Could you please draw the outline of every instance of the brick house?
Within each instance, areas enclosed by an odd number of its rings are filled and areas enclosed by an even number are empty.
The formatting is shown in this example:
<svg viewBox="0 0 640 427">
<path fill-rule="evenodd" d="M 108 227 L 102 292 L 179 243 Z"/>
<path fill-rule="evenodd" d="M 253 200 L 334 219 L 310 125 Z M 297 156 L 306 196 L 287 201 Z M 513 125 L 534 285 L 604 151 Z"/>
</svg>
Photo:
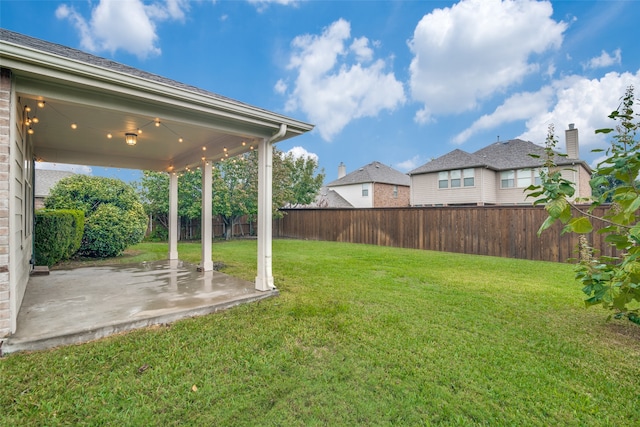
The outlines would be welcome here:
<svg viewBox="0 0 640 427">
<path fill-rule="evenodd" d="M 327 203 L 327 207 L 345 207 L 366 208 L 389 207 L 409 207 L 410 178 L 405 174 L 379 162 L 375 161 L 346 175 L 346 167 L 342 162 L 339 166 L 338 179 L 331 182 L 322 190 L 321 194 L 325 194 L 328 202 L 338 203 L 335 200 L 340 201 L 339 205 L 331 205 Z"/>
</svg>

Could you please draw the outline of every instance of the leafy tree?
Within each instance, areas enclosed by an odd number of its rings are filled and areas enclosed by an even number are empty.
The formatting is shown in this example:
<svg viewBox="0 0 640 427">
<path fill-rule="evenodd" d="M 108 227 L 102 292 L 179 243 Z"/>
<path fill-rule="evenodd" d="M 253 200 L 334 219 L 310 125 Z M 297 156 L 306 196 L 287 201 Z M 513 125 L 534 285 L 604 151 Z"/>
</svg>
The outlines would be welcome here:
<svg viewBox="0 0 640 427">
<path fill-rule="evenodd" d="M 142 200 L 146 213 L 150 215 L 162 225 L 165 230 L 168 229 L 169 195 L 169 175 L 163 172 L 147 171 L 143 171 L 143 175 L 140 183 L 138 183 L 138 190 Z M 199 219 L 201 214 L 201 171 L 198 169 L 181 174 L 178 178 L 178 217 L 190 220 Z"/>
<path fill-rule="evenodd" d="M 212 172 L 212 211 L 214 215 L 220 215 L 225 225 L 225 238 L 230 239 L 233 225 L 242 217 L 248 215 L 251 220 L 257 216 L 258 188 L 258 156 L 255 150 L 243 155 L 220 162 L 214 165 Z M 307 157 L 298 158 L 274 148 L 273 163 L 273 212 L 275 217 L 281 217 L 280 207 L 295 206 L 309 203 L 314 199 L 324 180 L 324 173 L 317 173 L 318 164 L 314 159 Z M 168 227 L 168 176 L 163 173 L 145 171 L 140 186 L 140 190 L 147 210 L 166 227 Z M 179 192 L 179 216 L 193 219 L 201 218 L 201 185 L 202 173 L 199 168 L 179 176 L 178 188 Z"/>
<path fill-rule="evenodd" d="M 640 225 L 638 213 L 640 206 L 640 188 L 636 181 L 640 171 L 640 141 L 637 136 L 640 125 L 640 114 L 634 112 L 634 89 L 631 85 L 627 90 L 619 107 L 608 116 L 620 123 L 614 128 L 599 129 L 595 132 L 607 134 L 615 132 L 611 145 L 606 152 L 607 157 L 599 165 L 591 180 L 591 188 L 603 188 L 601 192 L 593 193 L 591 207 L 585 211 L 567 200 L 574 194 L 573 184 L 563 179 L 553 159 L 553 149 L 557 142 L 551 125 L 546 142 L 548 172 L 541 173 L 542 185 L 529 187 L 529 196 L 537 197 L 535 204 L 543 204 L 549 215 L 538 231 L 539 235 L 557 221 L 565 224 L 563 231 L 584 234 L 593 231 L 592 219 L 601 220 L 604 226 L 596 231 L 606 235 L 605 239 L 621 253 L 620 257 L 595 256 L 585 236 L 580 236 L 580 258 L 576 270 L 576 279 L 582 283 L 584 292 L 587 296 L 585 302 L 587 306 L 600 305 L 612 311 L 615 318 L 625 318 L 640 325 Z M 610 201 L 611 205 L 602 218 L 593 214 L 594 208 L 605 204 Z M 612 177 L 617 185 L 611 186 Z"/>
<path fill-rule="evenodd" d="M 116 179 L 83 175 L 76 175 L 62 179 L 54 186 L 49 197 L 45 201 L 45 208 L 50 209 L 76 209 L 84 212 L 85 218 L 84 233 L 78 254 L 94 257 L 109 257 L 118 255 L 128 246 L 138 243 L 143 239 L 146 228 L 147 219 L 142 205 L 134 188 L 120 180 Z"/>
<path fill-rule="evenodd" d="M 317 173 L 318 163 L 314 158 L 305 156 L 295 157 L 290 153 L 285 156 L 284 161 L 288 169 L 290 188 L 291 193 L 287 203 L 292 207 L 295 207 L 307 205 L 313 202 L 319 191 L 322 186 L 325 176 L 323 172 Z"/>
</svg>

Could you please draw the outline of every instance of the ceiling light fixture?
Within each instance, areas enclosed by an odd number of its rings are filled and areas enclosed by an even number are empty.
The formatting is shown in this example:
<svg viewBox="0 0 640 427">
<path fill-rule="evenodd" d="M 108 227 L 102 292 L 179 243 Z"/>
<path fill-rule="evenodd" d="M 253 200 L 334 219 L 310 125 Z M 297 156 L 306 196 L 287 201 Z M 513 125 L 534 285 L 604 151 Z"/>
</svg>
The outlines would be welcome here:
<svg viewBox="0 0 640 427">
<path fill-rule="evenodd" d="M 158 127 L 159 127 L 161 123 L 159 118 L 156 118 L 155 121 L 155 126 Z"/>
<path fill-rule="evenodd" d="M 137 136 L 139 136 L 135 133 L 125 133 L 125 141 L 127 145 L 132 146 L 136 145 L 137 141 Z"/>
</svg>

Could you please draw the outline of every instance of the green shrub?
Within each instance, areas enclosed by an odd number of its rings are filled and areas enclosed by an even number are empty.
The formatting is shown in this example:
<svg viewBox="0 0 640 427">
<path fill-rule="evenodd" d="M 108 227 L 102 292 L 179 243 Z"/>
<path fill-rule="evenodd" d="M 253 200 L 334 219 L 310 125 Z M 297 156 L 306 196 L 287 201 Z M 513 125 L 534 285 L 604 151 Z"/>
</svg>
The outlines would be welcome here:
<svg viewBox="0 0 640 427">
<path fill-rule="evenodd" d="M 128 246 L 141 242 L 146 231 L 147 219 L 143 207 L 135 190 L 129 185 L 120 180 L 116 179 L 83 175 L 74 175 L 58 182 L 45 202 L 46 208 L 63 209 L 82 209 L 85 213 L 84 233 L 81 242 L 79 253 L 85 256 L 94 257 L 110 257 L 119 255 Z"/>
<path fill-rule="evenodd" d="M 35 259 L 36 265 L 44 265 L 51 266 L 61 260 L 67 259 L 76 253 L 79 248 L 83 233 L 84 225 L 84 212 L 76 210 L 40 210 L 35 213 L 35 238 L 34 243 Z"/>
</svg>

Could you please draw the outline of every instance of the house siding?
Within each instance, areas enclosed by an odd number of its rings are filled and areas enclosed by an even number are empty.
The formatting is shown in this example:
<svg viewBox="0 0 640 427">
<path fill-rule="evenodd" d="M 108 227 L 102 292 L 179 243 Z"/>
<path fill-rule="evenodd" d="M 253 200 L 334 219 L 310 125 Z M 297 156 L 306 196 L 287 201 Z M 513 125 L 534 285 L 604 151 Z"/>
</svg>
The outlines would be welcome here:
<svg viewBox="0 0 640 427">
<path fill-rule="evenodd" d="M 10 136 L 11 142 L 9 174 L 10 184 L 10 194 L 9 235 L 9 255 L 10 289 L 11 333 L 15 332 L 17 325 L 17 316 L 25 293 L 30 271 L 33 243 L 33 152 L 26 130 L 24 112 L 14 95 L 12 99 L 15 116 L 11 128 L 15 131 Z M 15 94 L 15 90 L 11 91 Z"/>
<path fill-rule="evenodd" d="M 479 205 L 496 203 L 496 193 L 493 183 L 495 172 L 483 168 L 474 168 L 474 187 L 468 187 L 450 188 L 442 189 L 438 188 L 438 173 L 428 173 L 411 176 L 411 206 L 421 206 L 475 204 Z M 489 185 L 485 185 L 488 180 Z"/>
<path fill-rule="evenodd" d="M 369 208 L 373 207 L 373 184 L 368 182 L 369 188 L 368 196 L 362 196 L 362 183 L 355 184 L 338 186 L 329 187 L 350 203 L 353 207 L 360 208 Z"/>
<path fill-rule="evenodd" d="M 412 206 L 444 206 L 472 204 L 483 205 L 501 204 L 506 205 L 526 205 L 534 203 L 534 199 L 528 197 L 524 187 L 501 188 L 501 172 L 484 168 L 475 168 L 475 187 L 466 187 L 438 189 L 438 173 L 428 173 L 411 176 L 411 186 L 410 193 Z M 591 193 L 591 188 L 589 184 L 590 175 L 587 169 L 581 164 L 570 168 L 566 167 L 561 172 L 563 178 L 576 183 L 576 197 L 589 197 Z"/>
<path fill-rule="evenodd" d="M 10 288 L 9 277 L 9 175 L 11 132 L 12 91 L 11 72 L 6 69 L 0 69 L 0 191 L 1 195 L 0 200 L 0 337 L 8 336 L 11 332 Z"/>
<path fill-rule="evenodd" d="M 410 191 L 408 186 L 376 183 L 373 186 L 373 207 L 405 207 L 409 206 L 410 196 Z M 394 197 L 394 187 L 397 187 L 397 197 Z"/>
</svg>

